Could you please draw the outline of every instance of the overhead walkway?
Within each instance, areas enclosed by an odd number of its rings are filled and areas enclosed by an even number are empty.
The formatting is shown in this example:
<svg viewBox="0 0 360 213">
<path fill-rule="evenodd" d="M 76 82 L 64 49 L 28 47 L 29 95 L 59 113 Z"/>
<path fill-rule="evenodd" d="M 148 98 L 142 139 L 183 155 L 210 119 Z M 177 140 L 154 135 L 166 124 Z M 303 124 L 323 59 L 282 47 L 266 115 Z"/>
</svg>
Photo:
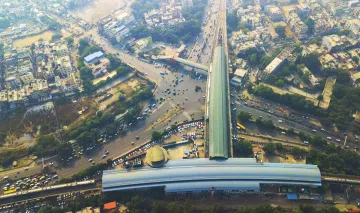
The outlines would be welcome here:
<svg viewBox="0 0 360 213">
<path fill-rule="evenodd" d="M 193 68 L 197 68 L 205 71 L 208 71 L 208 66 L 203 65 L 189 60 L 177 57 L 173 59 L 180 63 Z"/>
<path fill-rule="evenodd" d="M 210 159 L 217 158 L 228 158 L 229 154 L 229 134 L 230 136 L 229 127 L 228 99 L 228 89 L 226 85 L 227 80 L 226 71 L 226 65 L 224 48 L 219 46 L 214 49 L 214 55 L 212 64 L 210 84 L 209 113 L 209 155 Z"/>
</svg>

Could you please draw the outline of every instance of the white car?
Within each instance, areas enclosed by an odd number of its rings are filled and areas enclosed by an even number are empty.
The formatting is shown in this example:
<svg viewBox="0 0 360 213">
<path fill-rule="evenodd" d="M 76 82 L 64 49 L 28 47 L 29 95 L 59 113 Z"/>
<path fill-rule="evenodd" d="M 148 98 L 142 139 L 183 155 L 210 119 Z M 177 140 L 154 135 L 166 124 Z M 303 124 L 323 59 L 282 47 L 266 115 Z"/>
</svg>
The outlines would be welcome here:
<svg viewBox="0 0 360 213">
<path fill-rule="evenodd" d="M 338 142 L 342 141 L 340 139 L 336 139 L 337 143 Z"/>
<path fill-rule="evenodd" d="M 280 123 L 284 122 L 282 120 L 278 120 L 279 124 Z"/>
<path fill-rule="evenodd" d="M 331 140 L 331 137 L 327 137 L 328 140 Z"/>
</svg>

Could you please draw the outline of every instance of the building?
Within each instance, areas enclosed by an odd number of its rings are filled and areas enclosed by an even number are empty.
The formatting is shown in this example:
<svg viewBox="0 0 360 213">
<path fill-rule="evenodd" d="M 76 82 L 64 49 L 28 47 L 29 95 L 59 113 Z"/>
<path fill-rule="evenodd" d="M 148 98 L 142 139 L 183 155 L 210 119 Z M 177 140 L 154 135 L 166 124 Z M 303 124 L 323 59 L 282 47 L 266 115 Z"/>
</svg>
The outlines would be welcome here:
<svg viewBox="0 0 360 213">
<path fill-rule="evenodd" d="M 305 66 L 304 65 L 301 69 L 301 71 L 305 74 L 307 74 L 308 72 L 309 76 L 309 81 L 312 87 L 317 86 L 319 83 L 319 79 L 315 77 L 311 71 Z"/>
<path fill-rule="evenodd" d="M 33 81 L 34 81 L 34 77 L 32 73 L 31 72 L 27 72 L 29 73 L 26 73 L 20 76 L 20 80 L 21 80 L 23 84 L 28 84 Z"/>
<path fill-rule="evenodd" d="M 296 12 L 297 11 L 291 11 L 287 17 L 287 22 L 290 27 L 296 36 L 300 39 L 304 39 L 307 37 L 308 29 L 307 25 L 302 21 Z"/>
<path fill-rule="evenodd" d="M 350 19 L 346 21 L 344 28 L 353 32 L 354 33 L 359 33 L 360 31 L 360 20 L 358 19 Z"/>
<path fill-rule="evenodd" d="M 280 8 L 276 6 L 267 6 L 266 9 L 267 12 L 273 22 L 278 22 L 283 20 L 283 16 L 282 12 Z"/>
<path fill-rule="evenodd" d="M 15 76 L 10 76 L 6 78 L 5 81 L 7 85 L 7 87 L 12 89 L 19 88 L 21 85 L 21 80 Z"/>
<path fill-rule="evenodd" d="M 182 7 L 180 6 L 163 5 L 158 9 L 154 9 L 146 13 L 144 13 L 144 18 L 146 23 L 149 28 L 159 27 L 174 26 L 185 21 L 185 20 L 182 15 L 181 11 Z"/>
<path fill-rule="evenodd" d="M 248 72 L 248 71 L 244 69 L 238 68 L 234 73 L 234 75 L 230 81 L 230 84 L 234 86 L 241 86 L 242 84 L 243 79 L 245 78 Z"/>
<path fill-rule="evenodd" d="M 90 66 L 90 67 L 95 78 L 102 76 L 106 73 L 108 72 L 108 68 L 110 63 L 109 59 L 105 58 L 100 58 L 96 63 L 92 63 Z"/>
<path fill-rule="evenodd" d="M 355 73 L 351 74 L 351 77 L 355 84 L 359 84 L 360 82 L 360 72 Z"/>
<path fill-rule="evenodd" d="M 330 54 L 326 54 L 324 55 L 323 55 L 319 57 L 319 61 L 323 68 L 325 69 L 330 68 L 334 69 L 338 68 L 338 64 L 339 64 L 337 60 Z"/>
<path fill-rule="evenodd" d="M 278 70 L 282 64 L 294 56 L 291 53 L 293 52 L 295 48 L 293 47 L 287 47 L 283 49 L 281 53 L 279 53 L 275 59 L 268 65 L 262 73 L 261 78 L 264 80 L 270 75 L 274 72 Z"/>
<path fill-rule="evenodd" d="M 85 57 L 84 60 L 87 65 L 90 65 L 95 63 L 100 60 L 100 59 L 104 57 L 104 53 L 100 51 L 93 53 Z"/>
<path fill-rule="evenodd" d="M 360 5 L 360 1 L 358 0 L 350 0 L 348 3 L 348 7 L 351 8 L 355 7 Z"/>
<path fill-rule="evenodd" d="M 202 192 L 206 193 L 213 192 L 244 193 L 242 192 L 252 193 L 261 192 L 262 185 L 295 186 L 317 187 L 321 186 L 321 176 L 319 168 L 315 165 L 297 164 L 261 163 L 257 163 L 255 158 L 235 158 L 212 160 L 202 158 L 198 159 L 191 159 L 170 161 L 161 168 L 154 168 L 146 167 L 142 169 L 132 170 L 107 170 L 103 172 L 102 185 L 104 192 L 118 191 L 123 190 L 146 190 L 156 187 L 162 187 L 166 194 L 177 193 L 185 193 Z"/>
<path fill-rule="evenodd" d="M 334 52 L 342 50 L 353 45 L 350 41 L 346 36 L 341 36 L 334 34 L 333 35 L 325 36 L 323 37 L 322 41 L 322 45 L 326 47 L 329 53 L 330 52 Z"/>
</svg>

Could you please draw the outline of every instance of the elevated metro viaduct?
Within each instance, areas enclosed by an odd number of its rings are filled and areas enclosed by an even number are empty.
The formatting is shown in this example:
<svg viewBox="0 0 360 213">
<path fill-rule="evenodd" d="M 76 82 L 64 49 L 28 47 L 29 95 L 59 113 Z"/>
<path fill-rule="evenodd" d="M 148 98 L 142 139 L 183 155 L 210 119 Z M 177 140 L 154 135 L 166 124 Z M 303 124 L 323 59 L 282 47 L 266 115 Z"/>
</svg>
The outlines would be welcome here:
<svg viewBox="0 0 360 213">
<path fill-rule="evenodd" d="M 145 167 L 141 169 L 131 170 L 111 170 L 103 172 L 102 185 L 104 192 L 124 190 L 140 190 L 154 188 L 163 187 L 166 193 L 203 192 L 215 191 L 230 192 L 257 192 L 261 191 L 263 185 L 295 186 L 316 187 L 321 186 L 321 176 L 319 168 L 315 165 L 297 164 L 258 163 L 255 158 L 229 158 L 229 140 L 230 134 L 229 130 L 228 91 L 226 67 L 226 59 L 223 46 L 215 47 L 213 61 L 210 67 L 209 112 L 209 159 L 204 158 L 200 159 L 172 160 L 159 168 Z"/>
<path fill-rule="evenodd" d="M 209 134 L 208 142 L 209 150 L 209 159 L 218 158 L 228 158 L 229 154 L 229 142 L 230 130 L 229 123 L 228 100 L 228 89 L 226 69 L 226 60 L 224 51 L 224 47 L 219 46 L 215 48 L 213 60 L 211 68 L 210 79 L 209 108 L 209 126 L 208 130 Z"/>
</svg>

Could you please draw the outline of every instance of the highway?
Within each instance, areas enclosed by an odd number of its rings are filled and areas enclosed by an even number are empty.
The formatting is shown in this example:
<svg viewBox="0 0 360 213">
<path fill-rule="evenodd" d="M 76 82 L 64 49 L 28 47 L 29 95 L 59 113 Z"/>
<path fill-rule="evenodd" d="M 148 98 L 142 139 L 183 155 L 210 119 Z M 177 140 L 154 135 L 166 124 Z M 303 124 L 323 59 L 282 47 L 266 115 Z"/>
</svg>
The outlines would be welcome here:
<svg viewBox="0 0 360 213">
<path fill-rule="evenodd" d="M 220 5 L 220 1 L 218 0 L 212 0 L 208 5 L 206 8 L 205 14 L 206 14 L 203 21 L 202 31 L 199 35 L 197 40 L 190 53 L 188 57 L 188 59 L 201 64 L 205 65 L 209 65 L 211 61 L 213 52 L 214 44 L 215 41 L 217 37 L 215 32 L 215 28 L 217 24 L 218 13 L 217 13 Z"/>
<path fill-rule="evenodd" d="M 231 98 L 231 102 L 235 104 L 232 105 L 232 109 L 236 108 L 236 110 L 232 110 L 232 124 L 236 126 L 236 115 L 241 111 L 251 112 L 253 120 L 261 116 L 264 119 L 268 119 L 272 120 L 275 125 L 284 128 L 288 129 L 292 128 L 296 131 L 302 131 L 309 134 L 314 135 L 318 135 L 324 138 L 330 137 L 333 139 L 330 141 L 328 141 L 342 146 L 344 143 L 343 135 L 336 135 L 328 131 L 329 130 L 322 131 L 318 128 L 316 128 L 316 132 L 313 132 L 313 128 L 312 128 L 307 125 L 303 123 L 296 122 L 285 117 L 281 112 L 274 110 L 274 108 L 267 108 L 272 110 L 270 114 L 267 109 L 264 108 L 264 105 L 256 105 L 252 106 L 250 101 L 247 101 L 247 105 L 244 105 L 245 101 L 241 100 L 237 100 L 236 96 Z M 353 148 L 356 146 L 350 143 L 348 148 Z M 340 142 L 338 142 L 334 139 L 340 139 Z M 281 137 L 285 137 L 283 135 L 277 134 Z M 279 120 L 283 121 L 280 124 Z"/>
</svg>

